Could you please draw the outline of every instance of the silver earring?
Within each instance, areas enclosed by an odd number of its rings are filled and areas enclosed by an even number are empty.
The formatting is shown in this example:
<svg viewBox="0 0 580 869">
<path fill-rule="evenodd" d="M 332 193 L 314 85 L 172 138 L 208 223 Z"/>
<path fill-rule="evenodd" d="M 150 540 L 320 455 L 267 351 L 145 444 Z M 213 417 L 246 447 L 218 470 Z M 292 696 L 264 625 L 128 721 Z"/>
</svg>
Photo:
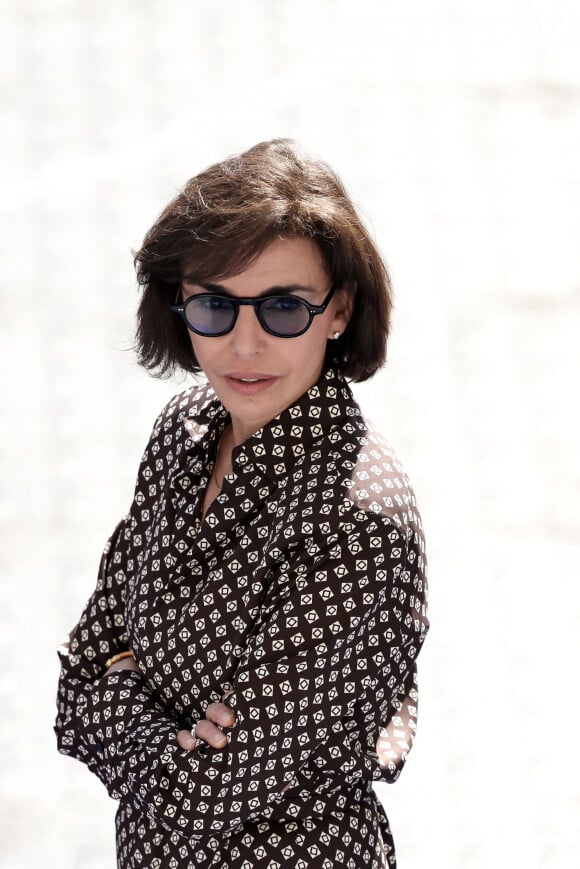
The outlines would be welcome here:
<svg viewBox="0 0 580 869">
<path fill-rule="evenodd" d="M 335 333 L 334 331 L 332 338 L 334 339 L 332 340 L 337 340 L 341 335 L 341 333 L 337 331 Z"/>
</svg>

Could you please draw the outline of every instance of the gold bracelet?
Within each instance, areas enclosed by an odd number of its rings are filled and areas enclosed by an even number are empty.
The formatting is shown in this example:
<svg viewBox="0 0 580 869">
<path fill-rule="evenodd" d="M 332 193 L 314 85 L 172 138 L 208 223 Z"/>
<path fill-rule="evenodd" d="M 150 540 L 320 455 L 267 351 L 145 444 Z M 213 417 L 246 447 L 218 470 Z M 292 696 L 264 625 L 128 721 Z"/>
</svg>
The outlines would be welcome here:
<svg viewBox="0 0 580 869">
<path fill-rule="evenodd" d="M 105 662 L 107 668 L 113 664 L 127 657 L 131 657 L 133 652 L 129 651 L 124 651 L 114 655 Z"/>
</svg>

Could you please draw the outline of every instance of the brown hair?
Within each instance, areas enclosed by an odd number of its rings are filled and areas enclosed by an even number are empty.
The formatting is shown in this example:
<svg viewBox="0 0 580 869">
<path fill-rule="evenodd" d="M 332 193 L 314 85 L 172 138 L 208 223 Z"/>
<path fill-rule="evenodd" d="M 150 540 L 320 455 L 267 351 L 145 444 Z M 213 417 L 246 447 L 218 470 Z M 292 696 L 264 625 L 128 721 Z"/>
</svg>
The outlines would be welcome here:
<svg viewBox="0 0 580 869">
<path fill-rule="evenodd" d="M 277 237 L 298 237 L 311 239 L 318 245 L 332 282 L 349 293 L 352 313 L 342 337 L 328 343 L 326 363 L 335 365 L 352 381 L 368 380 L 385 361 L 392 303 L 390 283 L 385 264 L 338 177 L 325 163 L 302 152 L 292 140 L 278 139 L 256 145 L 245 152 L 212 166 L 187 182 L 148 232 L 140 249 L 134 254 L 137 277 L 143 292 L 138 311 L 137 351 L 140 364 L 161 376 L 171 374 L 177 367 L 192 372 L 200 371 L 184 322 L 168 308 L 176 299 L 184 266 L 193 267 L 199 280 L 229 276 L 242 272 Z"/>
</svg>

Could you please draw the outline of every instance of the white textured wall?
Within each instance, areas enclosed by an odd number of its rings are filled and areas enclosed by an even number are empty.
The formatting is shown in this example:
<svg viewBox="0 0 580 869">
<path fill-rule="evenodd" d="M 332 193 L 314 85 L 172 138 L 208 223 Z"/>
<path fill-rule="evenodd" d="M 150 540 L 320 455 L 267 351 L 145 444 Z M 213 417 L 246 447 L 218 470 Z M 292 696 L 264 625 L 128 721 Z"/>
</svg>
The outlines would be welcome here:
<svg viewBox="0 0 580 869">
<path fill-rule="evenodd" d="M 290 134 L 335 165 L 367 217 L 392 270 L 398 299 L 389 366 L 357 394 L 397 448 L 416 486 L 429 538 L 432 631 L 422 656 L 421 729 L 401 782 L 381 791 L 395 831 L 400 869 L 513 867 L 564 869 L 578 865 L 579 787 L 575 705 L 579 627 L 578 380 L 580 309 L 580 5 L 556 0 L 415 0 L 207 2 L 203 0 L 4 0 L 1 5 L 0 68 L 3 102 L 0 137 L 2 184 L 0 511 L 2 526 L 0 605 L 1 866 L 100 869 L 114 865 L 113 805 L 95 777 L 55 751 L 52 729 L 57 664 L 54 648 L 73 624 L 91 590 L 103 541 L 129 504 L 136 466 L 154 417 L 176 384 L 158 384 L 138 371 L 130 350 L 136 295 L 130 252 L 174 190 L 208 163 L 265 138 Z"/>
</svg>

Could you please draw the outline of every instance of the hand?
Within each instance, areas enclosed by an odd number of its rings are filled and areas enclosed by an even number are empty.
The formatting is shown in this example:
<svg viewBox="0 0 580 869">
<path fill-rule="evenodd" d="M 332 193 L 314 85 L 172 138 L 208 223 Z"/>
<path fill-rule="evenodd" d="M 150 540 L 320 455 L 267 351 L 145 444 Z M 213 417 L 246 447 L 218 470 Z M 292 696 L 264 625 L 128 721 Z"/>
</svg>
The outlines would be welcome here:
<svg viewBox="0 0 580 869">
<path fill-rule="evenodd" d="M 235 712 L 224 702 L 215 702 L 207 706 L 205 718 L 198 721 L 193 732 L 188 730 L 180 730 L 177 734 L 177 740 L 180 747 L 185 750 L 191 750 L 195 748 L 198 741 L 202 740 L 212 747 L 218 749 L 223 749 L 227 743 L 227 738 L 221 728 L 232 728 L 236 722 Z"/>
<path fill-rule="evenodd" d="M 108 669 L 106 670 L 104 675 L 106 676 L 115 671 L 120 670 L 131 670 L 139 672 L 139 668 L 133 656 L 132 655 L 124 658 L 110 665 Z"/>
</svg>

